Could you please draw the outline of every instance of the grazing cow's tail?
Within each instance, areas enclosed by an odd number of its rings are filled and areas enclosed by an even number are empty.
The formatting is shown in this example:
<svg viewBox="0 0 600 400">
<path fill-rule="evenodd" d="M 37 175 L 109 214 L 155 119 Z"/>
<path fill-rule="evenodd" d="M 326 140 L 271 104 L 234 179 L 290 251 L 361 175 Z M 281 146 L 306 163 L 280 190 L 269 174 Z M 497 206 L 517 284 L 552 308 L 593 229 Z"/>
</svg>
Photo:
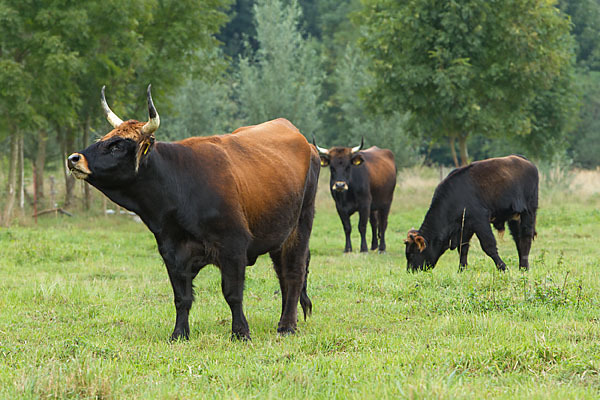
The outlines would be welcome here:
<svg viewBox="0 0 600 400">
<path fill-rule="evenodd" d="M 312 314 L 312 303 L 307 294 L 307 280 L 309 271 L 310 255 L 310 250 L 308 250 L 306 265 L 306 271 L 300 297 L 300 302 L 303 312 L 304 316 L 304 320 Z"/>
</svg>

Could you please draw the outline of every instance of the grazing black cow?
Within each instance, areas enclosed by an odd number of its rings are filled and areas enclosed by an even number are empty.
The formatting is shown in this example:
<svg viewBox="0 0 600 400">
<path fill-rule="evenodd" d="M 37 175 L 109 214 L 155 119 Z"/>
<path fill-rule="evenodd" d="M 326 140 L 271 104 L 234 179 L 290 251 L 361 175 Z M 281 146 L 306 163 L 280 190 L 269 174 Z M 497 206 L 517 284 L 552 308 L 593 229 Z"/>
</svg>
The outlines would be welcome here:
<svg viewBox="0 0 600 400">
<path fill-rule="evenodd" d="M 249 329 L 242 307 L 243 291 L 246 266 L 253 265 L 260 254 L 269 253 L 279 280 L 282 298 L 282 311 L 277 330 L 280 334 L 295 332 L 297 321 L 297 308 L 299 300 L 306 318 L 313 308 L 306 292 L 309 256 L 308 244 L 313 222 L 315 197 L 320 167 L 318 153 L 289 121 L 280 119 L 238 129 L 231 134 L 207 137 L 195 137 L 172 143 L 155 142 L 154 133 L 159 125 L 159 117 L 153 104 L 149 85 L 147 94 L 150 119 L 146 123 L 133 120 L 123 121 L 112 112 L 106 103 L 102 88 L 102 103 L 107 117 L 114 129 L 89 147 L 68 157 L 68 166 L 74 176 L 96 187 L 116 203 L 136 213 L 154 234 L 172 285 L 177 315 L 172 339 L 189 338 L 188 314 L 193 301 L 192 281 L 202 267 L 212 263 L 220 269 L 222 278 L 222 291 L 232 313 L 232 338 L 250 339 Z"/>
<path fill-rule="evenodd" d="M 419 230 L 410 230 L 405 241 L 406 247 L 407 269 L 414 270 L 434 267 L 440 256 L 448 249 L 459 249 L 461 271 L 467 266 L 467 256 L 471 237 L 476 234 L 485 253 L 493 259 L 498 269 L 504 271 L 506 266 L 499 256 L 490 223 L 502 233 L 507 221 L 518 251 L 520 268 L 529 269 L 528 258 L 532 241 L 536 233 L 535 227 L 538 204 L 538 172 L 535 165 L 522 156 L 512 155 L 506 157 L 489 159 L 475 162 L 467 166 L 453 170 L 436 188 L 430 207 Z"/>
<path fill-rule="evenodd" d="M 358 211 L 359 215 L 358 227 L 361 237 L 360 252 L 367 252 L 366 230 L 367 220 L 370 220 L 372 231 L 371 251 L 377 249 L 383 253 L 386 249 L 385 234 L 389 212 L 396 184 L 396 177 L 397 173 L 393 154 L 390 150 L 373 147 L 361 151 L 363 144 L 362 139 L 360 145 L 352 148 L 348 147 L 335 147 L 328 149 L 318 147 L 313 138 L 313 143 L 319 152 L 322 167 L 330 166 L 330 190 L 343 226 L 346 237 L 346 242 L 344 252 L 351 252 L 352 248 L 350 236 L 351 232 L 350 216 Z"/>
</svg>

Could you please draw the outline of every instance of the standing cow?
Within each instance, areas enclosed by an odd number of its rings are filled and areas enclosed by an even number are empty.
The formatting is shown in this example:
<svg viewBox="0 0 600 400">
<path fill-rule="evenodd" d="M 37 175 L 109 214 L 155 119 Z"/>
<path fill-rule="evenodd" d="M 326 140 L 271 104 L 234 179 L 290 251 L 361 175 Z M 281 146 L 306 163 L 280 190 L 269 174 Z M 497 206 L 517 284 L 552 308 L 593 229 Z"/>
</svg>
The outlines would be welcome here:
<svg viewBox="0 0 600 400">
<path fill-rule="evenodd" d="M 260 254 L 269 253 L 279 280 L 282 298 L 282 311 L 277 330 L 280 334 L 295 332 L 297 321 L 297 308 L 299 300 L 305 316 L 311 312 L 312 306 L 306 292 L 309 256 L 308 244 L 313 222 L 315 197 L 320 167 L 318 153 L 290 121 L 279 119 L 254 126 L 243 127 L 228 135 L 190 138 L 172 143 L 156 142 L 154 136 L 160 121 L 152 100 L 149 85 L 147 95 L 150 120 L 146 123 L 133 120 L 123 121 L 112 112 L 106 103 L 103 87 L 101 100 L 108 120 L 114 129 L 89 147 L 68 157 L 68 167 L 74 176 L 96 187 L 116 203 L 136 213 L 154 234 L 174 291 L 174 300 L 177 314 L 172 339 L 189 338 L 188 316 L 193 300 L 192 281 L 202 267 L 212 263 L 220 269 L 222 278 L 222 291 L 232 313 L 232 338 L 250 339 L 249 327 L 243 312 L 242 302 L 246 266 L 253 265 Z"/>
<path fill-rule="evenodd" d="M 360 252 L 367 252 L 366 230 L 367 220 L 370 220 L 372 231 L 371 251 L 377 249 L 383 253 L 386 249 L 385 235 L 388 217 L 396 183 L 397 172 L 393 154 L 390 150 L 373 147 L 361 151 L 364 142 L 355 147 L 335 147 L 328 149 L 318 147 L 313 138 L 313 143 L 319 152 L 322 167 L 330 166 L 330 190 L 343 226 L 346 238 L 346 242 L 344 252 L 352 252 L 351 238 L 351 231 L 350 216 L 358 211 L 359 215 L 358 227 L 361 237 Z"/>
<path fill-rule="evenodd" d="M 466 269 L 470 238 L 476 234 L 483 250 L 495 263 L 498 270 L 504 271 L 506 266 L 498 254 L 495 239 L 489 223 L 502 233 L 507 221 L 518 251 L 520 269 L 529 269 L 528 259 L 532 241 L 536 233 L 535 226 L 538 203 L 538 172 L 535 165 L 522 156 L 512 155 L 507 157 L 487 159 L 453 170 L 436 188 L 430 207 L 419 230 L 410 230 L 405 241 L 406 247 L 407 269 L 415 270 L 434 267 L 440 256 L 448 249 L 459 248 L 460 260 L 460 270 Z"/>
</svg>

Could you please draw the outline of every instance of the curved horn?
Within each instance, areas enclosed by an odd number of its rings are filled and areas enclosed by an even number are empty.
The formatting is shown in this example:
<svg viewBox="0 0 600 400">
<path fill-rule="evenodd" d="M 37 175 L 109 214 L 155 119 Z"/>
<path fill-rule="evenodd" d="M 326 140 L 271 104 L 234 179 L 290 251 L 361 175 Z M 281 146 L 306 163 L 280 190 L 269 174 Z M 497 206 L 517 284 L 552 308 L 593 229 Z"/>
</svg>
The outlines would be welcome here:
<svg viewBox="0 0 600 400">
<path fill-rule="evenodd" d="M 351 152 L 354 153 L 355 153 L 361 150 L 364 144 L 364 137 L 362 137 L 361 140 L 361 142 L 359 146 L 353 147 Z"/>
<path fill-rule="evenodd" d="M 324 148 L 319 147 L 316 143 L 314 135 L 313 136 L 313 144 L 316 148 L 320 154 L 328 155 L 329 154 L 329 150 Z"/>
<path fill-rule="evenodd" d="M 148 108 L 149 116 L 149 120 L 142 128 L 142 133 L 145 135 L 150 135 L 157 130 L 160 124 L 160 118 L 156 110 L 152 99 L 151 92 L 151 85 L 150 83 L 147 89 Z"/>
<path fill-rule="evenodd" d="M 115 128 L 116 128 L 122 124 L 123 122 L 109 107 L 106 101 L 105 96 L 105 86 L 104 84 L 101 90 L 101 103 L 106 117 L 110 124 Z"/>
</svg>

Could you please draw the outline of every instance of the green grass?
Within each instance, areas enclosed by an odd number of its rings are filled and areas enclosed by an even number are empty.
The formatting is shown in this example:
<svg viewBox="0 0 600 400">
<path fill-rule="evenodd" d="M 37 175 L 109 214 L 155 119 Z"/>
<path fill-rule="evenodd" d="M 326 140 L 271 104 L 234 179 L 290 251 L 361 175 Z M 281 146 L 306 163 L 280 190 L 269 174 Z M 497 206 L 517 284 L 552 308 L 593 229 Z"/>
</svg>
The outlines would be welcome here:
<svg viewBox="0 0 600 400">
<path fill-rule="evenodd" d="M 313 317 L 299 322 L 297 335 L 281 338 L 275 333 L 281 307 L 277 280 L 266 256 L 247 269 L 245 308 L 253 339 L 251 343 L 230 342 L 230 311 L 222 296 L 218 269 L 208 265 L 195 280 L 197 297 L 190 317 L 191 341 L 168 343 L 175 316 L 170 284 L 152 236 L 143 225 L 122 217 L 40 218 L 39 225 L 0 230 L 0 398 L 357 398 L 524 398 L 531 399 L 598 398 L 600 394 L 600 247 L 600 197 L 543 191 L 538 220 L 538 236 L 531 253 L 532 269 L 526 273 L 518 272 L 516 251 L 509 235 L 499 242 L 499 252 L 510 268 L 506 274 L 496 272 L 492 262 L 473 239 L 468 270 L 459 275 L 457 252 L 447 252 L 432 272 L 406 273 L 403 239 L 410 226 L 420 226 L 434 187 L 407 186 L 401 179 L 389 224 L 387 254 L 342 254 L 344 242 L 341 225 L 325 187 L 321 187 L 311 245 L 312 255 L 309 291 L 314 307 Z M 353 247 L 359 247 L 354 216 Z"/>
</svg>

